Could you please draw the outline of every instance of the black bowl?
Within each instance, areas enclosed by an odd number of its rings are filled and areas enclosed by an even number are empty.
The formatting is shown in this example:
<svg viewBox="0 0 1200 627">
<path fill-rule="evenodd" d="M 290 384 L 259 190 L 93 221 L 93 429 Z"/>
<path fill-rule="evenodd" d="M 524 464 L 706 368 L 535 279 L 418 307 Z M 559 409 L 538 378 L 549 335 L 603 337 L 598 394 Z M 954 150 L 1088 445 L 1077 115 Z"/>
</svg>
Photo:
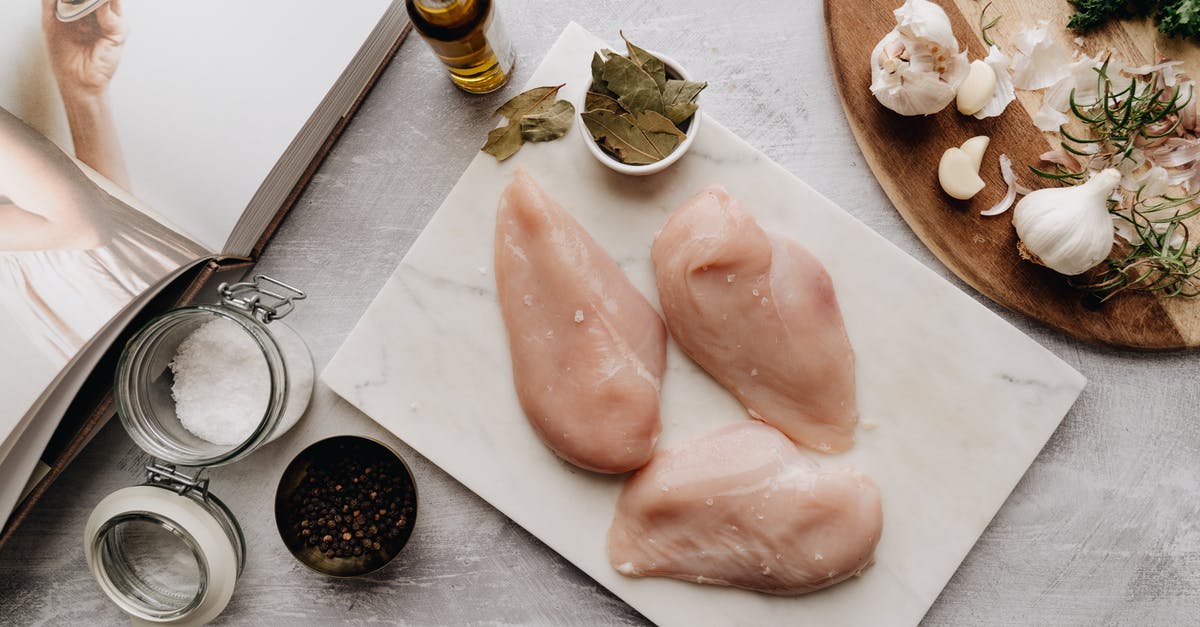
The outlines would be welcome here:
<svg viewBox="0 0 1200 627">
<path fill-rule="evenodd" d="M 417 517 L 417 487 L 408 464 L 396 452 L 378 441 L 358 436 L 338 436 L 318 441 L 302 451 L 290 463 L 281 476 L 275 498 L 275 519 L 280 536 L 293 556 L 308 567 L 327 576 L 350 577 L 371 573 L 381 568 L 393 559 L 409 540 Z M 331 508 L 337 495 L 312 491 L 320 487 L 319 477 L 327 473 L 345 472 L 352 463 L 383 480 L 383 485 L 392 487 L 400 519 L 373 537 L 379 542 L 379 549 L 357 543 L 373 539 L 368 533 L 365 538 L 352 537 L 350 541 L 362 554 L 342 557 L 323 552 L 319 546 L 319 537 L 312 533 L 333 533 L 338 529 L 316 529 L 316 514 L 304 515 L 305 503 Z M 363 515 L 365 528 L 372 526 L 384 527 L 374 520 L 372 510 Z M 317 536 L 317 544 L 309 540 Z"/>
</svg>

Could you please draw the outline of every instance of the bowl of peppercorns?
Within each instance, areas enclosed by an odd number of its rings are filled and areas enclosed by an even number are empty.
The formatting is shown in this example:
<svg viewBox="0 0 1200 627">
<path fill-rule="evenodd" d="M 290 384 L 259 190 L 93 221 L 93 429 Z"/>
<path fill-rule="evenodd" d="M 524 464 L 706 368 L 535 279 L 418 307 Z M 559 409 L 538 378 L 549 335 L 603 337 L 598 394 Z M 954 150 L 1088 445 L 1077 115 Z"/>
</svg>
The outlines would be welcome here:
<svg viewBox="0 0 1200 627">
<path fill-rule="evenodd" d="M 360 576 L 382 568 L 398 554 L 411 536 L 417 513 L 417 490 L 411 471 L 399 455 L 380 442 L 360 436 L 338 436 L 316 442 L 300 452 L 284 471 L 276 493 L 275 516 L 278 529 L 287 548 L 302 563 L 319 573 L 339 577 Z"/>
</svg>

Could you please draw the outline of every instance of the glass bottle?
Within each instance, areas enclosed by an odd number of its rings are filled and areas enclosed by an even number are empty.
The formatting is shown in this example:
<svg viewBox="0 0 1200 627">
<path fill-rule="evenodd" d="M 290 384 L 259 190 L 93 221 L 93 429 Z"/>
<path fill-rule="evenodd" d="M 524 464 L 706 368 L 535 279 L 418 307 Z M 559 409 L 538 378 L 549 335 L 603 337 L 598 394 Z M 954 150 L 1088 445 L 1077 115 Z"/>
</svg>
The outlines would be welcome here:
<svg viewBox="0 0 1200 627">
<path fill-rule="evenodd" d="M 455 85 L 470 93 L 488 93 L 501 88 L 510 80 L 515 64 L 515 54 L 504 33 L 492 0 L 406 0 L 408 12 L 416 29 L 446 66 Z"/>
</svg>

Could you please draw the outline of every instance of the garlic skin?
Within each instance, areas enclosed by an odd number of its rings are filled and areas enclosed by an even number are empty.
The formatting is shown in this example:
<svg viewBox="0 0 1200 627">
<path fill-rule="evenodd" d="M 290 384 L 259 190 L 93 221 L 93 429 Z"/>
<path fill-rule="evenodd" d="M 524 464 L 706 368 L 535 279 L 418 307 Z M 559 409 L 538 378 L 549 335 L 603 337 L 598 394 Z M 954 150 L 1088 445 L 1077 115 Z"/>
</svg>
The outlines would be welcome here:
<svg viewBox="0 0 1200 627">
<path fill-rule="evenodd" d="M 1068 276 L 1081 274 L 1101 263 L 1109 255 L 1114 243 L 1114 229 L 1107 202 L 1121 180 L 1121 173 L 1112 167 L 1098 173 L 1085 183 L 1073 187 L 1047 188 L 1034 191 L 1025 196 L 1015 207 L 1013 220 L 1020 242 L 1019 248 L 1023 257 Z"/>
<path fill-rule="evenodd" d="M 954 100 L 959 86 L 966 76 L 969 66 L 965 51 L 960 52 L 948 18 L 943 9 L 928 0 L 906 0 L 905 4 L 894 11 L 898 25 L 877 44 L 871 55 L 872 71 L 871 93 L 886 107 L 902 115 L 926 115 L 939 112 Z"/>
</svg>

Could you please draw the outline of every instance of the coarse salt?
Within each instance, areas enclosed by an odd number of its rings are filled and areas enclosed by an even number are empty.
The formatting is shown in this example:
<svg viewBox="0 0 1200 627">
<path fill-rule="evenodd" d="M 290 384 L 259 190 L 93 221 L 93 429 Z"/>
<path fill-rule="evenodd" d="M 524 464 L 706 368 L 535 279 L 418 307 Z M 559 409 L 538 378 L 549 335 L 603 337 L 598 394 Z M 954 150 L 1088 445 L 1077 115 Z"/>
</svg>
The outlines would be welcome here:
<svg viewBox="0 0 1200 627">
<path fill-rule="evenodd" d="M 216 318 L 199 327 L 180 343 L 173 360 L 169 365 L 174 377 L 172 396 L 176 404 L 176 415 L 185 429 L 194 435 L 211 443 L 226 445 L 238 444 L 248 439 L 265 415 L 268 405 L 270 386 L 270 373 L 263 352 L 253 338 L 235 322 L 222 318 Z"/>
</svg>

